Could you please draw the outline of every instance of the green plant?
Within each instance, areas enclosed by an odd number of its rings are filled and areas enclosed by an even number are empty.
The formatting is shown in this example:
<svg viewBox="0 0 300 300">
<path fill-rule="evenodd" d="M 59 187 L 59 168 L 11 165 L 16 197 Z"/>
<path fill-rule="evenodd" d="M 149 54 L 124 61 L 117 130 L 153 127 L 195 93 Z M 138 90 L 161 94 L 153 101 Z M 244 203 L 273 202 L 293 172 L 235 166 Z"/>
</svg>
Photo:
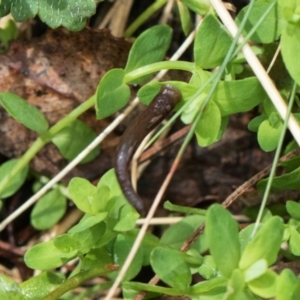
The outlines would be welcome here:
<svg viewBox="0 0 300 300">
<path fill-rule="evenodd" d="M 42 0 L 37 1 L 31 0 L 27 1 L 9 0 L 2 0 L 0 4 L 0 17 L 6 16 L 10 12 L 17 22 L 22 22 L 28 19 L 33 19 L 36 15 L 49 26 L 53 28 L 63 26 L 71 30 L 81 30 L 85 26 L 87 18 L 91 16 L 95 13 L 96 5 L 97 1 L 91 0 L 70 1 L 68 0 L 60 1 L 50 0 L 52 1 Z"/>
<path fill-rule="evenodd" d="M 196 34 L 194 45 L 195 62 L 179 61 L 162 61 L 171 42 L 172 30 L 166 25 L 157 25 L 144 32 L 134 42 L 125 69 L 112 69 L 102 78 L 95 95 L 50 129 L 44 116 L 35 108 L 27 104 L 25 100 L 9 93 L 0 93 L 0 103 L 15 119 L 39 134 L 39 138 L 21 159 L 7 162 L 0 167 L 0 191 L 1 199 L 11 196 L 25 181 L 28 170 L 28 163 L 40 148 L 52 141 L 59 149 L 64 157 L 71 161 L 96 135 L 84 124 L 75 118 L 95 104 L 97 119 L 105 118 L 128 104 L 130 94 L 129 84 L 138 84 L 146 82 L 152 74 L 163 69 L 175 69 L 191 72 L 190 82 L 167 81 L 182 91 L 183 101 L 176 107 L 176 112 L 166 126 L 179 116 L 184 124 L 192 124 L 192 129 L 182 147 L 181 152 L 193 134 L 201 147 L 210 146 L 221 138 L 226 129 L 228 117 L 233 114 L 247 111 L 259 105 L 261 114 L 249 123 L 249 129 L 258 132 L 258 140 L 263 151 L 271 151 L 278 147 L 285 124 L 255 77 L 250 75 L 244 66 L 245 58 L 238 52 L 239 48 L 214 14 L 207 14 Z M 160 239 L 148 232 L 126 274 L 122 286 L 124 299 L 132 299 L 140 291 L 148 291 L 150 297 L 161 293 L 175 296 L 184 294 L 193 299 L 258 299 L 262 298 L 297 299 L 300 292 L 300 281 L 290 269 L 284 269 L 279 275 L 270 268 L 281 255 L 289 259 L 300 256 L 299 202 L 287 201 L 286 208 L 290 218 L 284 225 L 283 219 L 266 211 L 257 228 L 254 223 L 240 231 L 237 223 L 227 211 L 219 205 L 213 205 L 205 212 L 168 205 L 173 210 L 192 214 L 168 229 Z M 137 235 L 135 223 L 139 216 L 123 196 L 115 178 L 114 170 L 109 170 L 95 186 L 83 178 L 74 178 L 70 181 L 67 194 L 58 187 L 47 194 L 32 212 L 32 224 L 40 229 L 48 228 L 58 221 L 65 209 L 65 193 L 84 214 L 81 220 L 66 233 L 47 242 L 36 245 L 26 252 L 25 261 L 30 268 L 44 271 L 39 275 L 19 284 L 2 275 L 0 285 L 0 294 L 2 299 L 57 299 L 73 289 L 88 279 L 104 274 L 109 278 L 107 283 L 97 287 L 100 291 L 111 286 L 126 258 Z M 299 22 L 298 1 L 258 1 L 251 3 L 252 10 L 242 10 L 237 19 L 247 37 L 262 44 L 258 52 L 263 55 L 268 43 L 275 43 L 281 35 L 282 56 L 290 76 L 282 87 L 282 93 L 287 100 L 290 93 L 296 101 L 293 112 L 299 112 L 296 86 L 300 83 L 299 72 L 294 63 L 300 53 L 298 40 Z M 298 188 L 299 176 L 299 157 L 284 163 L 289 173 L 273 178 L 272 189 Z M 57 19 L 49 21 L 50 14 L 43 15 L 44 3 L 40 1 L 39 9 L 26 10 L 22 20 L 38 13 L 52 28 L 61 24 L 73 30 L 81 29 L 84 19 L 77 23 L 63 18 L 59 13 Z M 189 23 L 188 8 L 196 12 L 207 13 L 206 1 L 182 1 L 178 6 L 184 30 L 188 33 Z M 145 265 L 150 265 L 154 271 L 168 287 L 162 287 L 131 281 Z M 164 82 L 148 82 L 137 92 L 141 102 L 148 104 Z M 205 222 L 205 233 L 195 239 L 190 249 L 185 252 L 180 251 L 181 244 L 200 226 L 203 230 Z M 58 272 L 50 271 L 74 259 L 78 261 L 76 269 L 66 278 Z M 14 16 L 15 8 L 2 0 L 0 10 L 4 16 L 10 8 Z M 49 212 L 49 207 L 53 208 L 53 216 L 50 223 L 44 221 L 45 211 Z M 200 274 L 204 280 L 192 285 L 193 274 Z M 74 140 L 71 148 L 64 146 L 70 142 L 70 135 L 78 137 L 78 141 Z M 65 0 L 62 13 L 66 13 L 72 4 Z M 93 160 L 98 154 L 95 149 L 85 161 Z M 266 187 L 266 180 L 262 180 L 257 187 L 262 189 Z M 288 250 L 281 249 L 281 244 L 286 242 L 289 246 Z M 86 3 L 92 12 L 92 0 L 77 4 Z M 53 198 L 58 200 L 57 207 L 53 207 Z M 221 67 L 214 73 L 206 70 Z M 291 143 L 287 149 L 295 148 L 295 143 Z M 294 80 L 295 89 L 290 92 Z M 247 19 L 246 25 L 243 16 Z"/>
</svg>

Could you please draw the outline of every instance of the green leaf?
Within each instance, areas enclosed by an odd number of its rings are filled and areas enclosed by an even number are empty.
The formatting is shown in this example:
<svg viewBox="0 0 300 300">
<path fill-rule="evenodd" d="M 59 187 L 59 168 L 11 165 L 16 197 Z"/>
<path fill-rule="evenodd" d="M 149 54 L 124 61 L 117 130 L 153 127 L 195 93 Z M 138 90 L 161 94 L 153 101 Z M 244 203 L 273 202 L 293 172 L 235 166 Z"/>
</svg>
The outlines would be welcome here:
<svg viewBox="0 0 300 300">
<path fill-rule="evenodd" d="M 239 265 L 240 269 L 244 270 L 248 268 L 260 259 L 264 259 L 268 262 L 268 266 L 272 265 L 276 261 L 278 252 L 279 251 L 282 240 L 284 228 L 282 219 L 276 216 L 274 216 L 264 223 L 258 232 L 245 248 L 242 255 Z M 276 230 L 273 229 L 276 228 Z"/>
<path fill-rule="evenodd" d="M 140 102 L 146 105 L 149 105 L 157 94 L 160 92 L 162 85 L 157 82 L 149 82 L 149 83 L 145 85 L 138 90 L 137 97 L 138 97 Z"/>
<path fill-rule="evenodd" d="M 0 298 L 3 300 L 25 300 L 25 299 L 19 286 L 15 281 L 8 277 L 3 274 L 0 274 Z"/>
<path fill-rule="evenodd" d="M 298 279 L 296 286 L 293 291 L 293 295 L 291 299 L 294 300 L 298 300 L 300 292 L 300 280 Z"/>
<path fill-rule="evenodd" d="M 261 259 L 257 261 L 247 269 L 245 270 L 244 274 L 243 278 L 244 277 L 245 282 L 249 282 L 261 276 L 266 272 L 268 268 L 267 262 L 265 259 Z"/>
<path fill-rule="evenodd" d="M 196 66 L 204 69 L 208 69 L 213 68 L 220 65 L 226 55 L 229 48 L 231 44 L 231 38 L 228 33 L 218 19 L 211 14 L 208 14 L 204 19 L 201 24 L 199 29 L 196 35 L 194 46 L 194 52 L 195 62 Z"/>
<path fill-rule="evenodd" d="M 156 95 L 160 92 L 162 87 L 167 84 L 171 84 L 172 86 L 177 87 L 180 91 L 182 95 L 182 98 L 186 97 L 190 97 L 191 93 L 192 95 L 196 89 L 189 84 L 184 82 L 174 81 L 169 81 L 161 82 L 151 81 L 139 89 L 137 95 L 139 99 L 140 102 L 146 105 L 149 105 L 153 100 Z"/>
<path fill-rule="evenodd" d="M 112 254 L 108 249 L 108 247 L 104 247 L 100 248 L 97 248 L 93 249 L 82 258 L 82 262 L 81 267 L 82 270 L 88 270 L 93 268 L 97 266 L 103 266 L 114 263 L 113 260 Z"/>
<path fill-rule="evenodd" d="M 292 78 L 300 85 L 300 70 L 295 62 L 299 61 L 300 57 L 300 45 L 299 41 L 300 31 L 299 21 L 295 23 L 295 19 L 299 18 L 299 11 L 296 10 L 299 9 L 299 1 L 295 0 L 291 1 L 284 1 L 280 0 L 279 3 L 280 8 L 284 16 L 285 22 L 281 35 L 280 43 L 283 60 L 288 71 Z"/>
<path fill-rule="evenodd" d="M 210 1 L 208 0 L 200 0 L 202 1 L 196 0 L 182 0 L 182 2 L 186 5 L 194 12 L 200 15 L 205 15 L 210 11 L 211 7 Z"/>
<path fill-rule="evenodd" d="M 236 113 L 241 112 L 245 112 L 251 109 L 261 103 L 267 96 L 265 92 L 256 78 L 257 77 L 249 77 L 241 80 L 227 81 L 221 81 L 218 86 L 212 98 L 219 107 L 222 116 L 230 115 Z"/>
<path fill-rule="evenodd" d="M 290 235 L 289 244 L 291 253 L 297 256 L 300 256 L 300 234 L 292 225 L 290 228 Z"/>
<path fill-rule="evenodd" d="M 12 40 L 16 39 L 18 35 L 18 29 L 15 22 L 12 20 L 8 20 L 7 22 L 6 20 L 5 26 L 4 28 L 0 28 L 0 36 L 1 48 L 0 53 L 1 53 L 7 50 L 9 46 L 9 42 Z"/>
<path fill-rule="evenodd" d="M 64 257 L 65 253 L 60 250 L 54 245 L 54 240 L 38 244 L 29 249 L 25 254 L 24 259 L 25 262 L 28 267 L 37 270 L 50 270 L 58 267 L 70 260 L 76 256 L 76 254 L 72 257 Z"/>
<path fill-rule="evenodd" d="M 244 250 L 249 243 L 252 239 L 252 234 L 254 227 L 255 224 L 249 224 L 251 225 L 247 226 L 240 231 L 239 233 L 239 237 L 241 248 L 241 252 L 242 254 Z M 263 225 L 261 224 L 260 223 L 259 228 Z M 257 215 L 258 214 L 256 214 L 255 219 Z"/>
<path fill-rule="evenodd" d="M 201 94 L 191 101 L 184 110 L 181 115 L 181 119 L 183 123 L 187 124 L 191 124 L 199 113 L 207 96 L 207 94 L 205 93 L 201 93 Z"/>
<path fill-rule="evenodd" d="M 65 280 L 65 278 L 63 274 L 59 273 L 49 272 L 48 271 L 40 274 L 36 276 L 32 277 L 25 281 L 20 284 L 20 286 L 26 299 L 31 300 L 37 300 L 43 298 L 49 294 L 51 292 L 60 286 Z"/>
<path fill-rule="evenodd" d="M 47 0 L 40 0 L 39 9 L 39 15 L 42 21 L 46 22 L 51 28 L 55 28 L 61 26 L 68 28 L 69 30 L 76 31 L 83 29 L 86 24 L 87 18 L 95 14 L 96 10 L 96 4 L 94 0 L 79 0 L 75 1 L 69 0 L 58 2 L 54 0 L 51 1 Z"/>
<path fill-rule="evenodd" d="M 291 217 L 299 221 L 300 221 L 300 204 L 294 201 L 289 200 L 289 201 L 286 202 L 286 207 L 287 211 Z"/>
<path fill-rule="evenodd" d="M 147 232 L 145 236 L 144 236 L 142 245 L 143 251 L 143 265 L 150 265 L 150 255 L 153 249 L 159 245 L 160 244 L 159 241 L 158 237 L 157 237 L 152 234 L 148 233 Z"/>
<path fill-rule="evenodd" d="M 293 298 L 292 299 L 293 292 L 298 281 L 295 275 L 291 269 L 284 269 L 280 274 L 277 279 L 276 286 L 276 290 L 275 297 L 276 295 L 276 300 L 292 300 Z"/>
<path fill-rule="evenodd" d="M 240 256 L 240 245 L 238 235 L 238 226 L 237 222 L 233 219 L 229 212 L 220 205 L 215 204 L 210 207 L 207 212 L 206 230 L 209 247 L 211 253 L 218 269 L 225 277 L 229 278 L 234 270 L 238 267 Z"/>
<path fill-rule="evenodd" d="M 170 249 L 167 249 L 163 247 L 157 247 L 152 251 L 150 259 L 151 265 L 154 271 L 158 276 L 164 282 L 172 287 L 175 287 L 181 291 L 185 291 L 189 288 L 192 279 L 191 272 L 188 265 L 184 259 L 179 251 Z"/>
<path fill-rule="evenodd" d="M 71 123 L 58 132 L 52 139 L 52 141 L 58 148 L 63 157 L 70 161 L 72 160 L 92 142 L 98 135 L 87 125 L 83 122 L 79 120 L 76 120 Z M 98 147 L 94 148 L 80 163 L 86 163 L 91 161 L 98 156 L 100 151 Z"/>
<path fill-rule="evenodd" d="M 123 78 L 124 80 L 125 73 L 123 69 L 112 69 L 106 73 L 100 82 L 97 89 L 96 113 L 97 119 L 102 119 L 111 115 L 117 111 L 122 108 L 128 103 L 130 96 L 130 89 L 127 84 L 123 83 Z"/>
<path fill-rule="evenodd" d="M 212 101 L 210 101 L 206 106 L 202 116 L 196 126 L 195 132 L 198 144 L 202 147 L 205 147 L 210 145 L 216 141 L 217 140 L 218 140 L 221 123 L 221 116 L 220 111 L 217 105 Z"/>
<path fill-rule="evenodd" d="M 28 128 L 41 134 L 46 132 L 49 126 L 47 121 L 43 114 L 34 106 L 30 104 L 25 100 L 18 96 L 8 92 L 2 92 L 0 95 L 0 103 L 7 112 L 15 119 L 22 124 Z"/>
<path fill-rule="evenodd" d="M 193 93 L 196 92 L 199 88 L 199 86 L 203 85 L 212 75 L 212 73 L 208 71 L 204 70 L 200 68 L 195 68 L 193 71 L 192 76 L 190 79 L 189 85 L 195 88 Z M 209 89 L 210 88 L 207 88 L 207 92 Z"/>
<path fill-rule="evenodd" d="M 227 285 L 227 289 L 226 296 L 222 299 L 230 300 L 234 300 L 241 299 L 241 294 L 244 288 L 245 284 L 244 279 L 243 281 L 243 276 L 242 272 L 238 269 L 235 269 L 232 273 L 228 283 Z"/>
<path fill-rule="evenodd" d="M 165 56 L 170 44 L 172 36 L 172 30 L 169 26 L 165 25 L 156 25 L 145 31 L 141 34 L 138 37 L 131 48 L 128 59 L 125 69 L 126 74 L 137 69 L 148 65 L 162 60 Z M 153 75 L 150 74 L 138 79 L 131 83 L 137 84 L 142 82 Z"/>
<path fill-rule="evenodd" d="M 104 222 L 100 222 L 98 223 L 97 223 L 93 226 L 85 230 L 68 233 L 73 238 L 78 242 L 80 246 L 76 249 L 74 249 L 74 251 L 78 249 L 80 255 L 84 254 L 90 251 L 91 248 L 96 247 L 97 244 L 102 238 L 105 233 L 106 229 L 106 225 Z"/>
<path fill-rule="evenodd" d="M 271 188 L 272 186 L 272 190 L 276 190 L 295 189 L 299 189 L 300 175 L 300 167 L 298 167 L 298 168 L 291 172 L 280 176 L 277 176 L 273 178 Z M 269 179 L 264 179 L 260 181 L 259 181 L 257 185 L 258 190 L 262 190 L 266 187 L 267 181 Z"/>
<path fill-rule="evenodd" d="M 114 169 L 111 169 L 103 175 L 98 183 L 95 198 L 97 201 L 92 204 L 99 212 L 103 211 L 107 211 L 109 214 L 109 218 L 113 219 L 114 224 L 111 228 L 117 225 L 117 224 L 124 216 L 124 213 L 121 212 L 125 205 L 132 208 L 126 208 L 124 212 L 126 211 L 131 214 L 134 220 L 130 220 L 130 223 L 126 224 L 127 228 L 131 227 L 133 222 L 134 222 L 137 215 L 136 211 L 132 207 L 124 196 L 121 190 L 118 182 L 116 177 Z"/>
<path fill-rule="evenodd" d="M 192 297 L 194 298 L 192 299 L 200 299 L 198 300 L 206 299 L 210 300 L 211 299 L 223 299 L 223 297 L 209 298 L 204 298 L 206 292 L 212 292 L 208 294 L 212 295 L 219 294 L 219 293 L 223 293 L 222 297 L 223 295 L 224 297 L 226 290 L 226 285 L 228 281 L 228 279 L 222 276 L 218 276 L 218 277 L 208 280 L 197 283 L 190 288 L 190 294 L 193 295 L 199 295 L 199 298 Z M 216 291 L 219 287 L 220 290 Z"/>
<path fill-rule="evenodd" d="M 280 119 L 280 118 L 274 105 L 270 99 L 268 98 L 264 99 L 264 100 L 262 104 L 263 104 L 263 111 L 264 111 L 266 115 L 270 116 L 272 113 L 276 113 L 278 117 L 277 118 L 279 121 Z"/>
<path fill-rule="evenodd" d="M 11 178 L 8 184 L 2 192 L 1 191 L 0 198 L 2 199 L 6 198 L 12 195 L 22 186 L 26 179 L 28 172 L 29 168 L 27 164 L 15 177 Z M 6 176 L 14 167 L 19 161 L 18 159 L 12 159 L 0 165 L 0 181 L 2 181 Z"/>
<path fill-rule="evenodd" d="M 116 177 L 115 171 L 114 169 L 110 169 L 103 175 L 97 185 L 97 189 L 100 189 L 100 191 L 102 187 L 106 187 L 109 189 L 111 198 L 116 197 L 117 197 L 123 194 Z"/>
<path fill-rule="evenodd" d="M 72 235 L 68 234 L 64 234 L 57 236 L 53 239 L 54 245 L 57 248 L 61 251 L 67 253 L 69 253 L 75 250 L 78 250 L 80 246 L 80 244 Z"/>
<path fill-rule="evenodd" d="M 182 2 L 178 1 L 177 4 L 179 12 L 181 24 L 181 26 L 185 35 L 186 35 L 190 32 L 191 26 L 191 17 L 187 6 Z"/>
<path fill-rule="evenodd" d="M 88 180 L 81 178 L 75 177 L 69 182 L 68 189 L 72 200 L 78 208 L 79 209 L 86 213 L 92 214 L 96 214 L 97 212 L 94 206 L 95 206 L 94 203 L 101 200 L 95 198 L 96 188 L 95 186 L 91 184 Z"/>
<path fill-rule="evenodd" d="M 98 213 L 103 212 L 107 212 L 108 211 L 108 207 L 107 205 L 111 200 L 112 202 L 111 196 L 111 192 L 107 186 L 97 186 L 97 188 L 96 192 L 94 196 L 94 200 L 92 203 L 93 211 L 97 212 Z"/>
<path fill-rule="evenodd" d="M 257 136 L 259 144 L 262 149 L 267 152 L 275 150 L 278 144 L 278 142 L 282 129 L 283 125 L 282 122 L 280 122 L 274 126 L 273 127 L 269 120 L 264 120 L 260 125 L 258 130 L 258 134 Z"/>
<path fill-rule="evenodd" d="M 250 38 L 253 42 L 262 43 L 266 44 L 271 43 L 278 39 L 281 30 L 280 26 L 278 13 L 278 9 L 277 5 L 275 5 Z M 273 1 L 268 1 L 265 0 L 261 1 L 256 1 L 254 4 L 248 17 L 243 30 L 245 35 L 250 32 L 257 23 Z M 239 25 L 244 17 L 245 13 L 249 6 L 245 6 L 239 13 L 236 19 L 237 24 Z"/>
<path fill-rule="evenodd" d="M 268 118 L 267 117 L 266 115 L 261 115 L 259 116 L 258 116 L 252 119 L 248 124 L 248 128 L 250 131 L 257 132 L 261 123 Z"/>
<path fill-rule="evenodd" d="M 40 4 L 36 1 L 32 1 L 28 0 L 27 1 L 7 0 L 3 0 L 1 1 L 0 10 L 0 16 L 4 16 L 8 13 L 11 12 L 12 15 L 17 22 L 21 22 L 26 20 L 30 18 L 31 19 L 37 14 L 38 10 L 38 4 Z"/>
<path fill-rule="evenodd" d="M 4 16 L 11 12 L 16 21 L 21 22 L 35 17 L 37 13 L 42 21 L 52 28 L 63 26 L 70 30 L 77 31 L 81 29 L 85 26 L 87 18 L 94 14 L 96 8 L 95 1 L 91 0 L 79 0 L 75 1 L 71 0 L 64 0 L 60 1 L 52 0 L 40 0 L 36 1 L 30 0 L 2 0 L 0 7 L 0 17 Z"/>
<path fill-rule="evenodd" d="M 66 200 L 65 196 L 61 193 L 59 189 L 54 189 L 43 196 L 37 203 L 34 207 L 31 213 L 31 222 L 32 226 L 39 230 L 44 230 L 50 228 L 56 224 L 61 218 L 64 214 L 66 210 Z"/>
<path fill-rule="evenodd" d="M 161 244 L 177 249 L 179 249 L 187 238 L 205 221 L 205 216 L 201 216 L 193 215 L 194 216 L 190 216 L 186 217 L 177 223 L 169 227 L 163 234 L 160 240 Z M 197 244 L 199 241 L 199 237 L 196 242 Z M 202 252 L 199 248 L 197 249 L 201 252 Z"/>
<path fill-rule="evenodd" d="M 122 208 L 121 206 L 119 220 L 115 226 L 114 225 L 114 230 L 120 232 L 125 232 L 133 229 L 135 227 L 137 219 L 138 221 L 139 215 L 134 208 L 130 205 L 124 205 Z"/>
<path fill-rule="evenodd" d="M 121 235 L 118 235 L 115 241 L 113 251 L 114 263 L 118 264 L 122 266 L 126 259 L 131 249 L 134 242 L 133 238 L 128 236 L 124 236 L 120 234 Z M 143 262 L 143 252 L 142 248 L 139 248 L 125 276 L 125 280 L 129 280 L 133 278 L 140 272 Z"/>
<path fill-rule="evenodd" d="M 106 219 L 107 215 L 106 211 L 102 213 L 99 213 L 95 215 L 93 215 L 85 214 L 78 224 L 77 224 L 71 228 L 68 232 L 69 233 L 75 233 L 83 231 L 92 227 L 97 224 L 98 224 Z"/>
<path fill-rule="evenodd" d="M 212 256 L 210 255 L 209 255 L 204 256 L 204 257 L 202 265 L 200 266 L 198 270 L 200 275 L 206 279 L 211 279 L 217 277 L 219 274 L 215 263 Z"/>
<path fill-rule="evenodd" d="M 265 274 L 256 279 L 253 280 L 247 284 L 247 285 L 253 293 L 261 297 L 266 298 L 271 298 L 275 296 L 276 287 L 277 275 L 274 271 L 268 270 L 267 270 Z"/>
</svg>

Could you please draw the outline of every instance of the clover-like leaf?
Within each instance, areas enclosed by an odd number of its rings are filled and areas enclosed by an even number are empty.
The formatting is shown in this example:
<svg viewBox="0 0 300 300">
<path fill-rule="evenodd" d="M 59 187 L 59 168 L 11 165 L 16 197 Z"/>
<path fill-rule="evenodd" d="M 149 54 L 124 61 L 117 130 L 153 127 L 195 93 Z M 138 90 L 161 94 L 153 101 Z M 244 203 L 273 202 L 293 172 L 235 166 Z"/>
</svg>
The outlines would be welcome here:
<svg viewBox="0 0 300 300">
<path fill-rule="evenodd" d="M 79 0 L 75 1 L 71 0 L 59 0 L 61 1 L 53 0 L 2 0 L 0 6 L 0 17 L 4 16 L 11 12 L 16 21 L 21 22 L 34 17 L 38 15 L 42 21 L 52 28 L 56 28 L 60 26 L 64 26 L 70 30 L 77 31 L 81 29 L 85 26 L 87 18 L 94 14 L 96 9 L 96 5 L 94 0 Z"/>
<path fill-rule="evenodd" d="M 195 40 L 194 53 L 196 66 L 206 69 L 213 68 L 221 64 L 230 46 L 231 42 L 231 38 L 228 33 L 218 19 L 211 14 L 208 14 L 204 19 L 197 33 Z"/>
</svg>

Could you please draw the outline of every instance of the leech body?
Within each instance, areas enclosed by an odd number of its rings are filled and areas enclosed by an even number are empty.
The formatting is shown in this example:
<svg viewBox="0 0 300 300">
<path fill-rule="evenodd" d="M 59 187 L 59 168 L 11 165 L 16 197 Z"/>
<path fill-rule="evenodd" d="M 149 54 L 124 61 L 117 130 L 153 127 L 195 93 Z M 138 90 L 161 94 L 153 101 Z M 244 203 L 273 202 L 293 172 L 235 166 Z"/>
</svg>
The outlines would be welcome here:
<svg viewBox="0 0 300 300">
<path fill-rule="evenodd" d="M 163 121 L 163 120 L 172 110 L 182 97 L 180 91 L 174 86 L 168 84 L 163 86 L 158 94 L 145 110 L 136 118 L 129 125 L 121 138 L 117 151 L 115 161 L 115 169 L 117 178 L 121 188 L 128 201 L 141 213 L 145 212 L 143 201 L 136 193 L 134 190 L 131 182 L 129 169 L 132 158 L 138 147 L 146 136 L 159 124 Z"/>
</svg>

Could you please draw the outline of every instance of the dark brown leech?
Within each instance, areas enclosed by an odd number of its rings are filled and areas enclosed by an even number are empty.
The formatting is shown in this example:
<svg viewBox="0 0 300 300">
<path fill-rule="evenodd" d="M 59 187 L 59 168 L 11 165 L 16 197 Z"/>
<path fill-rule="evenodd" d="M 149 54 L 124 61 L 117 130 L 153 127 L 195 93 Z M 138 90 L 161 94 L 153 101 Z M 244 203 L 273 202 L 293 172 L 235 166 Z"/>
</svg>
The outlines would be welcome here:
<svg viewBox="0 0 300 300">
<path fill-rule="evenodd" d="M 162 122 L 165 117 L 169 114 L 182 97 L 181 92 L 175 87 L 169 84 L 162 86 L 161 90 L 151 103 L 137 118 L 133 120 L 124 133 L 118 147 L 115 160 L 115 169 L 118 181 L 123 192 L 127 199 L 140 213 L 144 213 L 144 204 L 142 199 L 138 196 L 134 190 L 131 182 L 129 169 L 132 158 L 136 150 L 143 140 L 156 126 Z"/>
</svg>

